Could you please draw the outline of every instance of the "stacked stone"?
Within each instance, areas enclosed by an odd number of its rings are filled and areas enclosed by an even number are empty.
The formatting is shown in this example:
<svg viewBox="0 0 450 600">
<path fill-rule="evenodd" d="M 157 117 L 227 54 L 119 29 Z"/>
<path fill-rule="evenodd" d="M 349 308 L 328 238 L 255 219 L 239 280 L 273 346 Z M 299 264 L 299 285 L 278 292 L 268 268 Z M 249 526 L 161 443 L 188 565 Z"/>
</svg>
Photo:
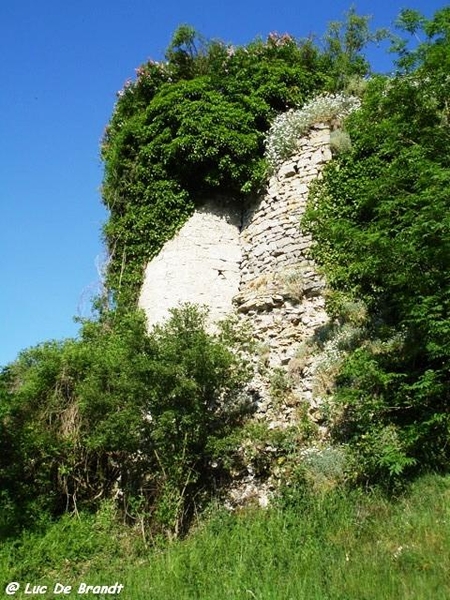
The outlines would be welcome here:
<svg viewBox="0 0 450 600">
<path fill-rule="evenodd" d="M 270 180 L 267 192 L 259 202 L 249 211 L 240 236 L 242 249 L 240 292 L 232 299 L 238 312 L 251 320 L 253 332 L 263 338 L 266 331 L 279 345 L 292 339 L 304 339 L 305 329 L 310 330 L 314 322 L 314 313 L 322 311 L 324 302 L 321 296 L 324 284 L 308 254 L 312 239 L 300 230 L 300 220 L 307 203 L 310 183 L 320 177 L 324 164 L 332 157 L 329 145 L 330 131 L 328 124 L 317 124 L 311 130 L 309 135 L 301 140 L 297 154 L 281 166 L 279 170 Z M 325 321 L 322 314 L 319 318 L 319 325 Z M 288 281 L 296 280 L 297 288 Z M 272 343 L 272 351 L 276 349 Z"/>
<path fill-rule="evenodd" d="M 209 307 L 212 322 L 225 317 L 234 308 L 242 321 L 248 323 L 259 350 L 252 358 L 255 368 L 249 391 L 257 400 L 255 418 L 267 423 L 270 428 L 284 429 L 298 422 L 299 407 L 307 403 L 311 417 L 317 420 L 313 387 L 320 355 L 299 355 L 300 346 L 318 334 L 328 323 L 323 292 L 325 284 L 308 255 L 311 239 L 300 230 L 300 220 L 306 206 L 311 182 L 320 178 L 324 164 L 331 158 L 329 125 L 318 124 L 300 141 L 297 154 L 283 164 L 269 182 L 266 194 L 242 216 L 235 203 L 222 198 L 213 198 L 191 217 L 173 239 L 167 242 L 159 255 L 148 264 L 139 302 L 146 312 L 149 328 L 167 317 L 170 309 L 182 302 L 200 303 Z M 230 507 L 237 506 L 253 499 L 265 507 L 276 484 L 273 477 L 262 483 L 248 465 L 247 471 L 230 489 Z M 278 367 L 290 385 L 276 399 L 273 390 L 274 375 Z M 265 447 L 266 454 L 277 449 Z"/>
<path fill-rule="evenodd" d="M 302 139 L 297 154 L 282 165 L 276 174 L 270 179 L 267 192 L 261 200 L 249 210 L 245 217 L 241 238 L 243 257 L 241 265 L 241 288 L 261 274 L 295 265 L 302 261 L 306 264 L 304 254 L 310 243 L 309 237 L 299 234 L 299 221 L 307 201 L 310 182 L 319 177 L 323 166 L 331 157 L 329 142 L 330 138 L 329 125 L 319 124 L 312 128 L 308 136 Z"/>
<path fill-rule="evenodd" d="M 255 340 L 259 343 L 265 366 L 265 375 L 256 373 L 252 384 L 259 397 L 258 413 L 272 420 L 274 426 L 288 426 L 295 418 L 295 406 L 286 405 L 274 411 L 270 391 L 270 376 L 274 368 L 280 367 L 289 373 L 300 344 L 315 335 L 328 321 L 323 293 L 325 284 L 308 255 L 311 239 L 300 230 L 300 220 L 306 206 L 311 182 L 320 177 L 323 167 L 331 157 L 329 142 L 330 130 L 329 125 L 319 124 L 311 129 L 309 135 L 301 140 L 297 154 L 281 166 L 278 171 L 270 180 L 266 195 L 248 212 L 241 234 L 241 240 L 243 257 L 241 265 L 241 282 L 239 292 L 233 299 L 236 309 L 242 320 L 250 323 Z M 302 375 L 296 380 L 294 394 L 299 402 L 306 401 L 312 405 L 313 370 L 307 360 Z"/>
</svg>

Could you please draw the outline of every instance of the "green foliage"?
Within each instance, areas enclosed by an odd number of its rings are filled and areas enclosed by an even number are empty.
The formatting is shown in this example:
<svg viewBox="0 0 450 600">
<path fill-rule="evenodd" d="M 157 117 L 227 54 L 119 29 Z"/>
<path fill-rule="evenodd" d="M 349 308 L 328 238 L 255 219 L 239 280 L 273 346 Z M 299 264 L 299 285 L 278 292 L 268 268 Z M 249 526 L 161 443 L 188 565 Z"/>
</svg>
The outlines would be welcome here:
<svg viewBox="0 0 450 600">
<path fill-rule="evenodd" d="M 147 336 L 143 315 L 108 313 L 98 322 L 88 322 L 83 325 L 81 340 L 46 344 L 24 352 L 2 375 L 2 442 L 8 450 L 0 457 L 0 470 L 3 482 L 2 507 L 3 525 L 26 524 L 46 514 L 53 516 L 67 510 L 77 512 L 82 508 L 96 509 L 100 500 L 117 497 L 125 514 L 136 520 L 141 512 L 164 514 L 166 523 L 158 523 L 179 534 L 188 521 L 195 505 L 201 502 L 201 493 L 212 485 L 215 476 L 207 449 L 213 440 L 226 436 L 242 419 L 246 409 L 239 396 L 239 390 L 246 373 L 230 349 L 204 331 L 205 314 L 192 307 L 174 310 L 171 320 Z M 162 509 L 171 497 L 170 509 Z"/>
<path fill-rule="evenodd" d="M 397 500 L 390 500 L 378 493 L 337 489 L 319 494 L 309 493 L 303 488 L 286 488 L 279 502 L 265 510 L 249 510 L 231 513 L 218 506 L 199 522 L 189 538 L 144 550 L 135 530 L 118 526 L 107 504 L 96 517 L 80 513 L 80 518 L 68 517 L 53 525 L 42 536 L 24 535 L 14 542 L 4 543 L 0 549 L 0 580 L 49 584 L 49 594 L 57 580 L 73 586 L 72 596 L 81 580 L 109 585 L 117 581 L 125 585 L 121 596 L 135 600 L 192 600 L 240 600 L 246 597 L 273 600 L 305 598 L 319 600 L 384 600 L 392 598 L 429 598 L 446 600 L 450 593 L 449 579 L 450 557 L 446 550 L 450 543 L 450 478 L 433 475 L 419 480 Z"/>
<path fill-rule="evenodd" d="M 55 574 L 57 574 L 56 580 L 69 581 L 77 573 L 81 574 L 83 565 L 89 564 L 90 568 L 100 571 L 107 568 L 114 561 L 118 560 L 127 554 L 134 557 L 139 553 L 139 539 L 130 531 L 126 537 L 123 531 L 123 525 L 119 520 L 111 502 L 103 502 L 96 514 L 82 513 L 77 516 L 65 514 L 56 522 L 50 523 L 41 531 L 33 532 L 25 531 L 10 545 L 8 558 L 0 555 L 0 572 L 3 571 L 1 563 L 9 562 L 8 576 L 3 572 L 2 581 L 27 581 L 31 579 L 36 583 L 44 576 L 45 582 L 49 582 L 51 591 L 55 583 Z M 8 549 L 8 541 L 2 545 Z"/>
<path fill-rule="evenodd" d="M 449 12 L 445 9 L 423 25 L 429 38 L 414 51 L 414 70 L 409 69 L 392 79 L 376 78 L 369 84 L 361 108 L 346 121 L 353 148 L 331 164 L 313 193 L 305 223 L 315 239 L 315 258 L 324 265 L 330 285 L 339 293 L 364 303 L 368 312 L 368 340 L 349 356 L 338 380 L 337 400 L 346 408 L 337 420 L 335 434 L 341 440 L 351 441 L 360 458 L 360 474 L 362 478 L 390 480 L 416 466 L 446 467 L 449 457 L 446 443 L 449 433 L 448 405 L 449 401 L 450 317 L 450 232 L 448 188 L 450 181 L 449 129 L 447 120 L 449 87 L 448 57 L 450 53 Z"/>
<path fill-rule="evenodd" d="M 350 137 L 346 131 L 342 129 L 337 129 L 332 131 L 330 135 L 330 148 L 333 154 L 343 153 L 349 151 L 351 148 L 351 141 Z"/>
<path fill-rule="evenodd" d="M 349 89 L 355 81 L 368 75 L 370 71 L 370 65 L 362 53 L 369 43 L 378 44 L 389 37 L 388 31 L 384 29 L 379 29 L 373 32 L 370 28 L 371 17 L 358 15 L 353 7 L 345 15 L 345 21 L 334 21 L 329 24 L 328 29 L 324 37 L 324 50 L 323 61 L 327 66 L 326 70 L 328 78 L 327 90 L 335 92 Z"/>
<path fill-rule="evenodd" d="M 107 283 L 115 292 L 115 299 L 120 307 L 134 306 L 142 281 L 143 270 L 145 261 L 151 259 L 159 250 L 167 239 L 173 236 L 182 223 L 189 217 L 193 210 L 193 204 L 187 192 L 183 190 L 172 181 L 158 181 L 148 186 L 143 194 L 143 201 L 129 204 L 126 209 L 121 211 L 111 208 L 111 215 L 104 228 L 105 235 L 108 240 L 109 252 Z M 145 203 L 146 197 L 151 197 L 152 203 Z M 132 199 L 131 192 L 128 198 Z"/>
<path fill-rule="evenodd" d="M 328 94 L 316 97 L 298 110 L 292 110 L 281 114 L 274 120 L 266 138 L 266 156 L 272 171 L 295 152 L 299 140 L 312 125 L 319 123 L 337 124 L 361 105 L 358 98 L 344 94 Z"/>
<path fill-rule="evenodd" d="M 141 282 L 145 263 L 156 254 L 206 196 L 219 192 L 233 197 L 237 203 L 259 190 L 264 181 L 266 166 L 264 158 L 264 137 L 276 113 L 303 105 L 308 99 L 327 88 L 341 89 L 340 84 L 332 85 L 342 56 L 348 54 L 348 74 L 365 74 L 365 66 L 359 64 L 358 55 L 368 37 L 366 20 L 352 13 L 347 25 L 339 24 L 339 31 L 352 27 L 352 39 L 345 41 L 346 45 L 324 53 L 309 40 L 297 41 L 288 35 L 270 34 L 266 41 L 257 40 L 243 47 L 235 47 L 216 40 L 206 40 L 188 25 L 182 25 L 175 33 L 166 53 L 164 63 L 150 61 L 138 68 L 136 80 L 127 82 L 119 94 L 112 118 L 106 130 L 102 146 L 102 156 L 105 166 L 103 199 L 111 214 L 104 231 L 110 257 L 107 282 L 119 306 L 133 306 Z M 360 27 L 362 31 L 358 42 L 352 41 Z"/>
</svg>

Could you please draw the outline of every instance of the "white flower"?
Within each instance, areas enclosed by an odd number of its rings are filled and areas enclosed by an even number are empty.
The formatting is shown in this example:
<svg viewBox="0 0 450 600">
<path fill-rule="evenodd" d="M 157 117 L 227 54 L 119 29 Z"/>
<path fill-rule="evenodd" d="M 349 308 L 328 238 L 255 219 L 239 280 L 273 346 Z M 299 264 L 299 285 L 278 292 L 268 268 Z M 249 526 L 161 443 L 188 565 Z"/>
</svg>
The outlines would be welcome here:
<svg viewBox="0 0 450 600">
<path fill-rule="evenodd" d="M 300 137 L 314 124 L 320 122 L 329 122 L 335 120 L 341 120 L 360 107 L 360 100 L 353 96 L 341 94 L 328 94 L 319 96 L 304 105 L 301 109 L 288 111 L 277 116 L 274 121 L 266 137 L 266 157 L 270 165 L 274 169 L 295 152 Z"/>
</svg>

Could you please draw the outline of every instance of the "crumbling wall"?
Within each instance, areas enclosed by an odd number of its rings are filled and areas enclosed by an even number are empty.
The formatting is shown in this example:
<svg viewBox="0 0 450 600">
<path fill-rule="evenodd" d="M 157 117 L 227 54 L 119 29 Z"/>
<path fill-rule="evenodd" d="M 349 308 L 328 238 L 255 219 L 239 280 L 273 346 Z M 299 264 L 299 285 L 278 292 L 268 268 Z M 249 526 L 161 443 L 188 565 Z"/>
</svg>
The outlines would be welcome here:
<svg viewBox="0 0 450 600">
<path fill-rule="evenodd" d="M 274 366 L 287 365 L 294 351 L 292 342 L 300 340 L 326 320 L 321 293 L 324 283 L 306 254 L 312 240 L 299 229 L 300 219 L 306 205 L 310 183 L 319 177 L 324 164 L 331 158 L 329 143 L 330 131 L 326 124 L 318 124 L 300 141 L 297 154 L 284 163 L 270 179 L 266 193 L 243 212 L 231 199 L 216 197 L 203 204 L 185 224 L 173 239 L 169 240 L 158 255 L 148 263 L 138 305 L 146 311 L 149 327 L 167 318 L 170 308 L 188 302 L 207 306 L 210 311 L 210 321 L 215 322 L 234 310 L 251 321 L 255 335 L 261 342 L 269 345 L 269 365 Z"/>
<path fill-rule="evenodd" d="M 212 323 L 234 312 L 241 324 L 248 325 L 256 349 L 250 358 L 253 363 L 253 377 L 247 388 L 255 404 L 254 418 L 264 423 L 268 429 L 287 431 L 298 424 L 300 414 L 307 412 L 320 431 L 320 396 L 317 392 L 318 369 L 324 357 L 320 345 L 315 345 L 313 340 L 322 338 L 329 324 L 324 297 L 325 283 L 307 254 L 312 240 L 301 230 L 300 223 L 308 198 L 310 184 L 320 177 L 324 166 L 331 157 L 329 125 L 317 123 L 300 142 L 297 153 L 282 165 L 270 179 L 265 193 L 242 212 L 234 202 L 221 198 L 212 199 L 193 215 L 175 237 L 166 243 L 160 254 L 148 264 L 138 305 L 145 309 L 150 327 L 167 317 L 170 308 L 186 301 L 208 306 Z M 274 471 L 261 480 L 249 463 L 229 489 L 229 505 L 236 506 L 254 500 L 265 506 L 278 483 Z M 270 444 L 261 451 L 270 453 L 278 451 Z"/>
<path fill-rule="evenodd" d="M 317 123 L 300 142 L 297 153 L 282 165 L 270 179 L 265 194 L 243 212 L 232 200 L 220 197 L 209 200 L 187 222 L 173 239 L 167 242 L 159 255 L 148 263 L 138 305 L 146 311 L 149 327 L 167 318 L 170 308 L 188 302 L 208 306 L 210 313 L 210 322 L 216 322 L 235 310 L 242 321 L 250 324 L 253 337 L 259 349 L 255 358 L 255 376 L 253 383 L 255 397 L 259 397 L 258 411 L 278 424 L 289 423 L 295 416 L 295 407 L 286 405 L 274 413 L 270 390 L 270 379 L 275 368 L 283 369 L 292 379 L 296 399 L 314 404 L 313 393 L 314 366 L 312 359 L 298 358 L 301 345 L 315 336 L 328 320 L 323 292 L 325 284 L 308 255 L 311 239 L 300 229 L 300 221 L 307 202 L 310 184 L 320 176 L 324 165 L 331 158 L 329 125 Z"/>
<path fill-rule="evenodd" d="M 239 292 L 234 298 L 234 305 L 243 322 L 250 322 L 253 335 L 259 346 L 259 352 L 254 361 L 259 361 L 259 367 L 252 383 L 259 398 L 258 413 L 272 420 L 274 426 L 288 425 L 295 417 L 296 403 L 274 408 L 270 392 L 270 382 L 274 369 L 279 368 L 285 371 L 290 380 L 297 402 L 305 401 L 313 405 L 313 390 L 314 371 L 313 360 L 299 356 L 301 345 L 318 334 L 328 321 L 323 293 L 325 284 L 308 255 L 311 239 L 300 229 L 300 220 L 306 205 L 311 182 L 320 177 L 323 167 L 331 157 L 330 144 L 330 128 L 324 124 L 318 124 L 310 130 L 309 135 L 302 139 L 296 154 L 281 166 L 269 181 L 266 193 L 246 216 L 241 236 L 243 255 L 241 265 L 241 281 Z"/>
<path fill-rule="evenodd" d="M 232 310 L 232 299 L 238 291 L 240 282 L 240 264 L 243 257 L 239 238 L 241 225 L 241 213 L 228 199 L 216 198 L 207 202 L 193 214 L 173 239 L 169 240 L 158 255 L 148 263 L 139 299 L 139 307 L 145 311 L 149 328 L 167 318 L 170 309 L 184 303 L 197 304 L 208 307 L 210 314 L 210 322 L 215 322 L 224 317 Z"/>
</svg>

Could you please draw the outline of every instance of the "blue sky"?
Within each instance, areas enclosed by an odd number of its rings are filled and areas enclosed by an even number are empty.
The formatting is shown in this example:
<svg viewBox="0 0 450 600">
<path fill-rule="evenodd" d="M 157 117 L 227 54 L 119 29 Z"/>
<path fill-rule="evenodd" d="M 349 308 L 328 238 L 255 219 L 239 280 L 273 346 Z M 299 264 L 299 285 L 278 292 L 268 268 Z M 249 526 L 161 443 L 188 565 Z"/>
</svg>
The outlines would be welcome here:
<svg viewBox="0 0 450 600">
<path fill-rule="evenodd" d="M 89 314 L 90 298 L 98 288 L 99 278 L 96 265 L 102 258 L 101 227 L 107 216 L 101 204 L 99 189 L 102 178 L 102 167 L 99 157 L 99 143 L 114 106 L 116 94 L 126 79 L 133 77 L 135 68 L 149 58 L 160 60 L 178 24 L 189 23 L 206 36 L 241 45 L 273 31 L 301 37 L 324 32 L 329 21 L 341 19 L 352 2 L 324 0 L 272 2 L 268 0 L 186 0 L 158 2 L 147 0 L 13 0 L 0 5 L 0 57 L 1 63 L 0 134 L 0 366 L 10 362 L 20 350 L 46 340 L 75 336 L 79 328 L 72 318 Z M 429 16 L 447 3 L 432 0 L 354 2 L 358 14 L 373 14 L 373 26 L 390 26 L 401 8 L 416 8 Z M 370 54 L 378 70 L 390 69 L 389 58 L 380 51 Z"/>
</svg>

